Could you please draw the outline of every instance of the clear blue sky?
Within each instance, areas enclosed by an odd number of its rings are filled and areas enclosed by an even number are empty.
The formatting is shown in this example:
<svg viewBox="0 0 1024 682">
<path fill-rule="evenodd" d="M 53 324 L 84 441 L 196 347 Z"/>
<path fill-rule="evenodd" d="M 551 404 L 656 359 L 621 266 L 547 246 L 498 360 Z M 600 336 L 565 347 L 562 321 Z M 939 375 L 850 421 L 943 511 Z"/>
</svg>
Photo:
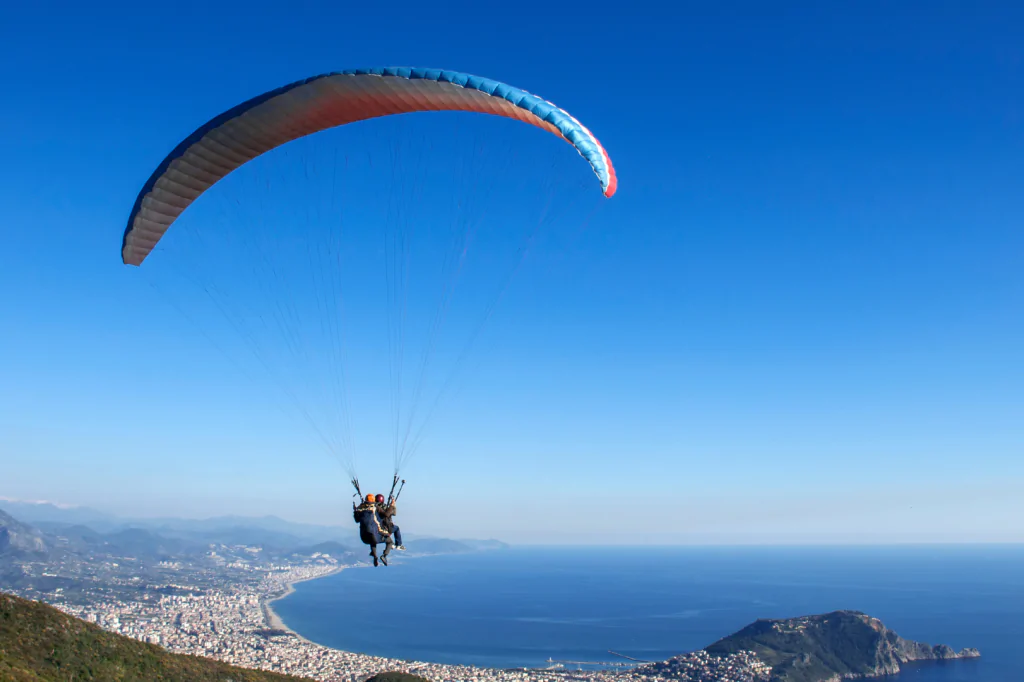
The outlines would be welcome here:
<svg viewBox="0 0 1024 682">
<path fill-rule="evenodd" d="M 152 169 L 179 140 L 216 113 L 274 87 L 324 71 L 379 65 L 432 66 L 486 75 L 540 94 L 577 115 L 607 146 L 620 176 L 620 194 L 605 202 L 559 270 L 539 268 L 506 298 L 460 392 L 451 400 L 410 469 L 403 519 L 407 530 L 536 542 L 1024 540 L 1024 52 L 1020 4 L 810 3 L 788 5 L 664 3 L 464 5 L 295 3 L 77 5 L 39 2 L 0 9 L 0 209 L 0 496 L 81 504 L 128 515 L 270 514 L 329 523 L 349 504 L 345 479 L 299 424 L 267 400 L 258 379 L 243 377 L 119 258 L 120 235 L 136 193 Z M 475 505 L 476 515 L 454 507 L 457 495 Z M 386 454 L 368 475 L 387 477 Z"/>
</svg>

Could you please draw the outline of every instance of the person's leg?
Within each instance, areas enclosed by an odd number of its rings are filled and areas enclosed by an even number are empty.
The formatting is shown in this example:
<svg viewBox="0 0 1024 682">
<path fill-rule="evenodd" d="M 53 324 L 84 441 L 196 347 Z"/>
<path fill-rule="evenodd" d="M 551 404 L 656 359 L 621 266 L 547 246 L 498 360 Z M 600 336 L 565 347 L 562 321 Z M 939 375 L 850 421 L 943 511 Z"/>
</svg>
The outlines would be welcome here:
<svg viewBox="0 0 1024 682">
<path fill-rule="evenodd" d="M 402 540 L 401 532 L 399 526 L 395 525 L 393 530 L 393 534 L 394 540 L 396 547 L 394 548 L 401 550 L 405 550 Z"/>
<path fill-rule="evenodd" d="M 370 555 L 372 558 L 374 567 L 378 566 L 378 558 L 376 552 L 376 543 L 370 543 Z"/>
<path fill-rule="evenodd" d="M 385 548 L 383 553 L 381 556 L 381 560 L 387 567 L 387 558 L 394 546 L 392 538 L 389 534 L 385 538 Z"/>
</svg>

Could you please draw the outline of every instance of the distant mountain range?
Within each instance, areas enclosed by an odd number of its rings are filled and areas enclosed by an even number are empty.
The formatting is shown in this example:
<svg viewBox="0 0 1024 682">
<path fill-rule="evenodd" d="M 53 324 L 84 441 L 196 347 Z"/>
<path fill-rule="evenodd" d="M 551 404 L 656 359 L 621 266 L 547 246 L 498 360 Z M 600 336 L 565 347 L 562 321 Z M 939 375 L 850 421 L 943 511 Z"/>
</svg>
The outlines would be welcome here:
<svg viewBox="0 0 1024 682">
<path fill-rule="evenodd" d="M 78 524 L 87 525 L 100 530 L 108 530 L 104 524 L 116 525 L 117 520 L 114 516 L 83 507 L 72 507 L 59 505 L 49 502 L 30 502 L 4 499 L 0 497 L 0 509 L 4 510 L 11 515 L 26 522 L 38 525 L 51 522 L 74 525 Z"/>
<path fill-rule="evenodd" d="M 342 526 L 328 526 L 290 522 L 274 516 L 248 517 L 230 515 L 197 520 L 180 518 L 122 518 L 85 507 L 66 507 L 47 502 L 32 502 L 0 500 L 0 508 L 14 517 L 45 530 L 81 525 L 104 534 L 131 528 L 141 528 L 158 532 L 167 537 L 190 537 L 199 541 L 223 542 L 226 537 L 234 544 L 246 544 L 244 535 L 247 530 L 258 532 L 260 541 L 287 546 L 298 539 L 300 543 L 313 543 L 341 539 L 347 532 Z M 275 543 L 274 533 L 279 536 Z"/>
<path fill-rule="evenodd" d="M 101 533 L 82 525 L 46 524 L 47 531 L 28 525 L 0 509 L 0 562 L 12 559 L 43 561 L 78 556 L 94 558 L 104 556 L 136 557 L 157 561 L 205 553 L 209 546 L 176 538 L 167 538 L 141 528 L 127 528 L 107 533 Z"/>
<path fill-rule="evenodd" d="M 228 516 L 199 520 L 169 518 L 149 519 L 121 519 L 86 508 L 66 508 L 51 504 L 0 501 L 0 557 L 17 553 L 47 554 L 52 552 L 95 553 L 135 556 L 161 560 L 207 553 L 212 546 L 255 548 L 263 557 L 297 555 L 308 556 L 317 552 L 337 557 L 364 551 L 355 527 L 325 526 L 289 522 L 274 516 L 256 517 Z M 405 540 L 410 554 L 444 554 L 496 550 L 508 547 L 504 543 L 494 540 L 457 540 L 410 535 Z"/>
</svg>

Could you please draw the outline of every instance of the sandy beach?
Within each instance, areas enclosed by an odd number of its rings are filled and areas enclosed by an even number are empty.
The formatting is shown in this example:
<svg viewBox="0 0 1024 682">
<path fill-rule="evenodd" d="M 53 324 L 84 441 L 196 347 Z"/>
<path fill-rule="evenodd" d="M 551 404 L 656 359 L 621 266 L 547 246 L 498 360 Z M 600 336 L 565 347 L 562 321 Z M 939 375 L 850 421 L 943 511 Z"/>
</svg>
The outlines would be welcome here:
<svg viewBox="0 0 1024 682">
<path fill-rule="evenodd" d="M 288 626 L 274 610 L 272 604 L 277 601 L 285 598 L 295 592 L 295 585 L 305 581 L 318 579 L 339 573 L 347 567 L 339 566 L 336 569 L 321 575 L 298 579 L 287 583 L 283 592 L 265 598 L 261 600 L 261 606 L 266 623 L 268 628 L 285 631 L 304 642 L 311 643 Z"/>
</svg>

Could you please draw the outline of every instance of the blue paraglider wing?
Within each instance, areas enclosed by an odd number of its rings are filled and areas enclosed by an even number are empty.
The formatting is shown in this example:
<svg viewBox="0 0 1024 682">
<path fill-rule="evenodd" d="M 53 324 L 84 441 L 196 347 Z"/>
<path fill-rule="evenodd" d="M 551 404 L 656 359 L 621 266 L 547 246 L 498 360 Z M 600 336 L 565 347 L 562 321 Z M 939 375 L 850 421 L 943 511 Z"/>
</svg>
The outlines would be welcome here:
<svg viewBox="0 0 1024 682">
<path fill-rule="evenodd" d="M 539 97 L 496 81 L 453 71 L 411 68 L 378 68 L 324 74 L 287 85 L 254 98 L 210 120 L 181 142 L 160 164 L 140 191 L 129 217 L 122 244 L 122 259 L 125 264 L 140 265 L 178 216 L 202 193 L 239 166 L 285 143 L 336 126 L 382 116 L 423 111 L 468 111 L 497 115 L 525 122 L 564 138 L 591 164 L 606 197 L 616 192 L 617 180 L 609 155 L 591 132 L 565 111 Z"/>
</svg>

